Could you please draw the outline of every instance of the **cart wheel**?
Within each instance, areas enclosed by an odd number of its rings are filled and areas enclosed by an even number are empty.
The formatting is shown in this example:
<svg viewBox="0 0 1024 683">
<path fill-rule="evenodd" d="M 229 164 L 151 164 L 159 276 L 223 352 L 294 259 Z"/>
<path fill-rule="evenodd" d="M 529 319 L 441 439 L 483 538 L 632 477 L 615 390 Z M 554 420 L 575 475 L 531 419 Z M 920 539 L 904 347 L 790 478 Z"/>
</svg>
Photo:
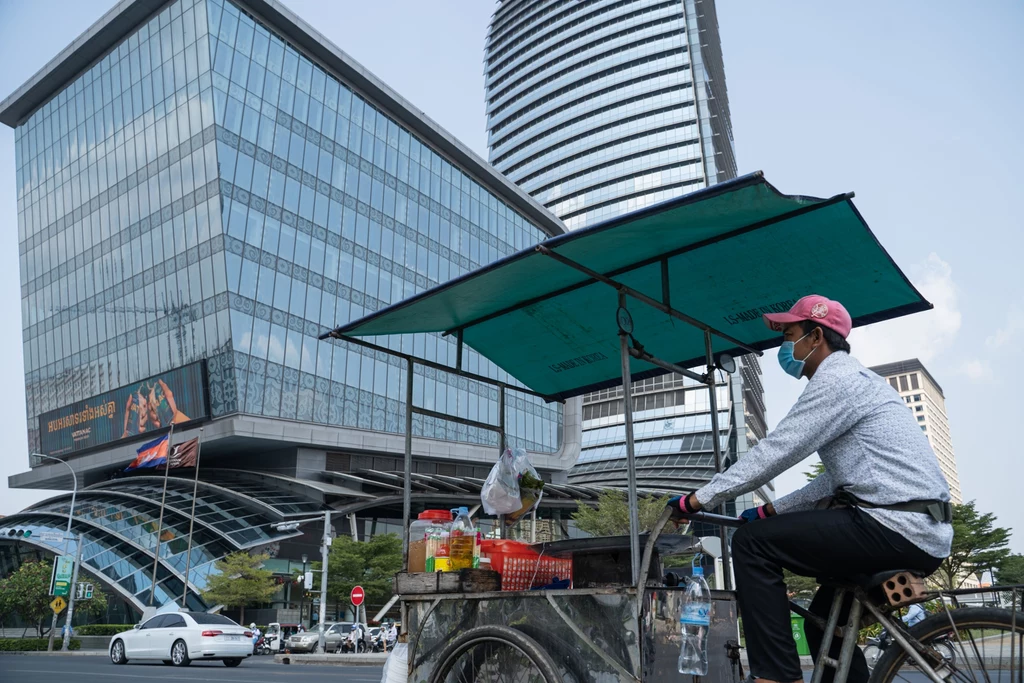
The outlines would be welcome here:
<svg viewBox="0 0 1024 683">
<path fill-rule="evenodd" d="M 442 652 L 430 681 L 434 683 L 505 683 L 526 682 L 561 683 L 561 678 L 551 658 L 535 640 L 512 628 L 501 626 L 482 626 L 466 631 Z"/>
</svg>

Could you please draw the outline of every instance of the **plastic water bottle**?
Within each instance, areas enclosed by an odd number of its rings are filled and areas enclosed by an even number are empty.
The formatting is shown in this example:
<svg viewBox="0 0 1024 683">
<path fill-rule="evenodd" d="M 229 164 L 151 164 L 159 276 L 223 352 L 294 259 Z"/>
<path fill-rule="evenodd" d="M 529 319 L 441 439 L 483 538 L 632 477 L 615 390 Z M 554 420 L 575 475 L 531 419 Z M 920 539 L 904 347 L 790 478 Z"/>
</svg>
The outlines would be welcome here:
<svg viewBox="0 0 1024 683">
<path fill-rule="evenodd" d="M 451 566 L 453 571 L 473 568 L 477 539 L 477 530 L 471 520 L 467 506 L 451 510 L 455 519 L 451 527 L 450 540 L 450 546 Z"/>
<path fill-rule="evenodd" d="M 693 567 L 693 578 L 689 581 L 684 598 L 680 622 L 682 630 L 682 642 L 678 665 L 678 673 L 704 676 L 708 674 L 707 643 L 711 612 L 711 600 L 709 587 L 704 578 L 702 567 Z"/>
</svg>

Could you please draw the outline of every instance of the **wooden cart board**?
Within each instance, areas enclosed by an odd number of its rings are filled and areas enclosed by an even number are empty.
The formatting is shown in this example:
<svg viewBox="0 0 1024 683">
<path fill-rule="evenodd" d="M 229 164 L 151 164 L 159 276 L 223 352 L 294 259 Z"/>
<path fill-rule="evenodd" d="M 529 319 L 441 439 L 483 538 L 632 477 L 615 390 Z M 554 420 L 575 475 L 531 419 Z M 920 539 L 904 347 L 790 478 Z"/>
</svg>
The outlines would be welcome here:
<svg viewBox="0 0 1024 683">
<path fill-rule="evenodd" d="M 395 592 L 400 595 L 420 595 L 438 593 L 481 593 L 501 590 L 501 577 L 496 571 L 485 569 L 464 569 L 454 572 L 414 573 L 402 572 L 395 576 Z"/>
</svg>

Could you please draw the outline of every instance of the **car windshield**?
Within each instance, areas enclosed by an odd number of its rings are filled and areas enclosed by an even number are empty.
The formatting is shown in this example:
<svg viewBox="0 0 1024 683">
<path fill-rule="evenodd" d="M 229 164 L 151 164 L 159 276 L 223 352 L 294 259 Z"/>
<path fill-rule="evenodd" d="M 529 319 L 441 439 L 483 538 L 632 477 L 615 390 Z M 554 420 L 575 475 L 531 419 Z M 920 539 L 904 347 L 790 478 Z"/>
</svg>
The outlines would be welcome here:
<svg viewBox="0 0 1024 683">
<path fill-rule="evenodd" d="M 221 615 L 202 613 L 190 613 L 189 615 L 197 624 L 206 625 L 219 625 L 238 626 L 240 625 L 228 618 Z"/>
</svg>

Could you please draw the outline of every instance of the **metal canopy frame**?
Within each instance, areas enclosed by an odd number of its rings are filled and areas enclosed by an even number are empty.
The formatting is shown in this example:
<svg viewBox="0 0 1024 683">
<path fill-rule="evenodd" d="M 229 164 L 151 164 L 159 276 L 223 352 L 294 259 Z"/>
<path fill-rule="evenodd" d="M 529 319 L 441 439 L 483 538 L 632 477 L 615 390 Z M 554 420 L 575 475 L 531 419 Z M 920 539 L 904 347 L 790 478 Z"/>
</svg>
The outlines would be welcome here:
<svg viewBox="0 0 1024 683">
<path fill-rule="evenodd" d="M 406 370 L 405 405 L 404 473 L 402 489 L 403 516 L 407 524 L 410 519 L 412 499 L 412 416 L 416 414 L 497 433 L 501 452 L 507 447 L 506 422 L 506 393 L 512 391 L 549 400 L 545 396 L 529 389 L 479 375 L 462 369 L 462 344 L 460 335 L 455 368 L 439 363 L 420 358 L 357 338 L 336 333 L 332 333 L 327 336 L 372 350 L 395 356 L 405 361 Z M 474 420 L 415 406 L 413 387 L 416 365 L 452 374 L 495 387 L 498 391 L 498 425 Z M 409 540 L 408 534 L 403 534 L 403 567 L 408 565 Z M 500 517 L 499 527 L 503 539 L 506 534 L 506 528 Z"/>
<path fill-rule="evenodd" d="M 507 447 L 505 428 L 506 391 L 513 391 L 551 401 L 549 397 L 532 390 L 462 370 L 463 347 L 462 328 L 444 333 L 455 333 L 457 340 L 456 368 L 410 355 L 335 331 L 322 335 L 373 350 L 397 356 L 405 361 L 407 375 L 404 456 L 404 473 L 402 489 L 403 516 L 407 523 L 411 516 L 412 493 L 412 418 L 414 414 L 449 421 L 498 433 L 500 450 Z M 701 330 L 704 335 L 706 373 L 701 374 L 656 357 L 646 351 L 630 332 L 619 330 L 627 464 L 627 496 L 630 520 L 630 548 L 633 585 L 639 585 L 642 559 L 639 546 L 638 496 L 633 422 L 631 358 L 643 361 L 670 372 L 674 372 L 703 384 L 708 387 L 715 472 L 720 474 L 723 462 L 718 419 L 716 365 L 712 342 L 716 336 L 743 350 L 761 356 L 762 351 L 670 306 L 668 256 L 661 260 L 663 301 L 658 301 L 610 277 L 595 271 L 541 244 L 534 248 L 537 252 L 587 275 L 593 281 L 605 284 L 617 290 L 620 309 L 628 311 L 627 302 L 633 299 Z M 416 364 L 494 386 L 499 392 L 499 417 L 496 425 L 414 406 L 413 385 Z M 731 589 L 731 562 L 726 527 L 720 526 L 719 531 L 723 552 L 722 556 L 725 587 Z M 409 539 L 407 533 L 403 537 L 403 565 L 408 563 Z M 506 531 L 503 520 L 499 519 L 499 529 L 504 539 Z M 719 505 L 718 514 L 724 513 L 723 507 Z"/>
<path fill-rule="evenodd" d="M 671 307 L 669 293 L 669 273 L 667 257 L 661 261 L 662 295 L 664 301 L 658 301 L 609 277 L 596 272 L 542 245 L 537 245 L 536 250 L 562 264 L 586 274 L 594 280 L 615 288 L 618 293 L 619 310 L 628 311 L 628 299 L 632 298 L 699 329 L 704 332 L 706 373 L 702 375 L 667 361 L 660 359 L 645 351 L 632 335 L 632 330 L 619 329 L 627 468 L 627 491 L 630 522 L 630 550 L 633 585 L 640 587 L 641 557 L 639 545 L 639 529 L 634 431 L 633 427 L 632 376 L 630 368 L 630 357 L 645 361 L 665 370 L 677 373 L 706 385 L 708 389 L 715 470 L 716 474 L 722 472 L 722 457 L 718 419 L 716 368 L 712 342 L 713 335 L 723 339 L 746 351 L 761 356 L 763 352 Z M 732 589 L 731 560 L 726 527 L 719 525 L 719 532 L 722 548 L 722 564 L 726 589 Z M 724 515 L 724 506 L 719 506 L 717 512 Z"/>
</svg>

